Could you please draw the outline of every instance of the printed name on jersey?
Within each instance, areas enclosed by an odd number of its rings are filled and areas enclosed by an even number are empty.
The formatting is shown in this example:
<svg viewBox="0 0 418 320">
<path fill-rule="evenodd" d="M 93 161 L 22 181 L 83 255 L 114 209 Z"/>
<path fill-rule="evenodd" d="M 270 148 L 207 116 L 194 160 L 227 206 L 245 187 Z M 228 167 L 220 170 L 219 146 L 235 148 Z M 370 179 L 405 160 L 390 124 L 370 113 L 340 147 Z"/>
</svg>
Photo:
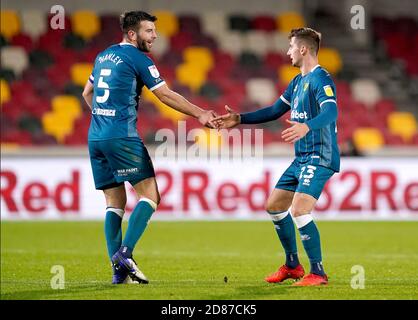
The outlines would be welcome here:
<svg viewBox="0 0 418 320">
<path fill-rule="evenodd" d="M 97 115 L 107 116 L 111 116 L 114 117 L 116 112 L 116 110 L 112 109 L 105 109 L 95 108 L 92 110 L 92 114 Z"/>
<path fill-rule="evenodd" d="M 148 68 L 151 74 L 154 78 L 159 78 L 160 75 L 158 70 L 155 65 L 151 65 L 153 66 L 149 66 Z"/>
<path fill-rule="evenodd" d="M 332 89 L 330 85 L 327 85 L 323 87 L 324 90 L 326 95 L 330 97 L 334 96 L 333 90 Z"/>
<path fill-rule="evenodd" d="M 124 62 L 123 61 L 118 55 L 117 57 L 114 53 L 110 53 L 103 56 L 100 56 L 98 59 L 99 63 L 102 63 L 106 61 L 110 61 L 116 64 L 117 65 Z"/>
</svg>

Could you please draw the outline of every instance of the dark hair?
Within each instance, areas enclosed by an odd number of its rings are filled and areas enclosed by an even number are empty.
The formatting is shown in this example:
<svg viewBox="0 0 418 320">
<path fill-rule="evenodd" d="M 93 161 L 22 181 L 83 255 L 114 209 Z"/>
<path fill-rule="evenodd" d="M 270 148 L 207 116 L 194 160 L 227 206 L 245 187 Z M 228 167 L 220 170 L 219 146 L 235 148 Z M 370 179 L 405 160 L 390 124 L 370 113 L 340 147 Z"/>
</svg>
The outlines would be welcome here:
<svg viewBox="0 0 418 320">
<path fill-rule="evenodd" d="M 129 30 L 133 30 L 137 31 L 139 27 L 139 23 L 142 21 L 148 21 L 155 22 L 158 18 L 142 11 L 130 11 L 124 13 L 120 15 L 120 25 L 121 29 L 124 34 L 127 34 Z"/>
<path fill-rule="evenodd" d="M 308 46 L 312 53 L 316 53 L 314 54 L 317 55 L 319 50 L 321 38 L 321 34 L 318 32 L 310 28 L 304 27 L 305 28 L 292 29 L 290 33 L 288 38 L 290 39 L 294 36 L 297 40 L 301 40 Z"/>
</svg>

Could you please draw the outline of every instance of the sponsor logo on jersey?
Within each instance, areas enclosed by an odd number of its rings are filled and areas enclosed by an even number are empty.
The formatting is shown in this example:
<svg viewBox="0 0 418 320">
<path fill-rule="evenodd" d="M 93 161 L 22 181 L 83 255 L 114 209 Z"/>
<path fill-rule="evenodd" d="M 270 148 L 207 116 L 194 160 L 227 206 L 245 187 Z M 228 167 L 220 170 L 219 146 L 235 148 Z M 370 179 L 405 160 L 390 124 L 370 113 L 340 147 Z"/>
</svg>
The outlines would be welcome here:
<svg viewBox="0 0 418 320">
<path fill-rule="evenodd" d="M 308 82 L 304 84 L 303 90 L 304 92 L 308 89 L 309 85 L 309 82 Z"/>
<path fill-rule="evenodd" d="M 300 112 L 300 113 L 295 110 L 292 110 L 291 113 L 291 119 L 308 119 L 308 116 L 306 111 L 302 112 Z"/>
<path fill-rule="evenodd" d="M 116 110 L 112 109 L 105 109 L 95 108 L 92 110 L 92 114 L 97 115 L 107 116 L 111 116 L 114 117 L 116 112 Z"/>
<path fill-rule="evenodd" d="M 324 90 L 326 95 L 330 97 L 334 96 L 333 90 L 332 89 L 330 85 L 327 85 L 323 87 Z"/>
<path fill-rule="evenodd" d="M 153 66 L 149 66 L 148 68 L 151 74 L 154 78 L 159 78 L 160 75 L 158 70 L 155 65 L 151 65 Z"/>
</svg>

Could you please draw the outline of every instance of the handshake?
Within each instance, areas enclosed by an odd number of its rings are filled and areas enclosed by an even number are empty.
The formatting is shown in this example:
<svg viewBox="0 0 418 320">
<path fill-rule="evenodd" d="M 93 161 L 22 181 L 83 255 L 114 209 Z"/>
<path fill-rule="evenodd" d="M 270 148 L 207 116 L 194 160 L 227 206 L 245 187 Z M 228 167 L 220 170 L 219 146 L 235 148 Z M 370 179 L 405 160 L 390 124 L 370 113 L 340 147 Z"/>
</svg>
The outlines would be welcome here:
<svg viewBox="0 0 418 320">
<path fill-rule="evenodd" d="M 227 112 L 226 114 L 219 116 L 212 110 L 203 111 L 198 118 L 201 124 L 206 126 L 206 127 L 218 129 L 225 129 L 234 127 L 241 123 L 241 116 L 226 105 L 225 104 L 225 108 Z M 306 135 L 310 130 L 309 126 L 305 123 L 300 123 L 296 121 L 293 121 L 286 119 L 286 122 L 292 126 L 282 131 L 281 136 L 284 141 L 290 144 L 292 144 L 306 136 Z"/>
<path fill-rule="evenodd" d="M 202 112 L 198 117 L 199 122 L 203 125 L 210 128 L 219 129 L 225 129 L 234 127 L 240 123 L 240 115 L 234 111 L 225 104 L 225 108 L 227 112 L 226 114 L 220 116 L 216 114 L 213 110 L 207 110 Z"/>
</svg>

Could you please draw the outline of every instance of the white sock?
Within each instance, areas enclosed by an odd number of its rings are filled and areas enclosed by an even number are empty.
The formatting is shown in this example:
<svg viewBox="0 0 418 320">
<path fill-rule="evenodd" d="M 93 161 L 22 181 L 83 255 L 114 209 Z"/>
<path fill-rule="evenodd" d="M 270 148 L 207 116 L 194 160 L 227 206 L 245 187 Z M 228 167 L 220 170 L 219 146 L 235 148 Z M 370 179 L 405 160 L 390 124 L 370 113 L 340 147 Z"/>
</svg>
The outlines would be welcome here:
<svg viewBox="0 0 418 320">
<path fill-rule="evenodd" d="M 285 218 L 289 213 L 289 211 L 281 211 L 275 212 L 267 211 L 269 214 L 272 220 L 276 222 L 281 220 Z"/>
<path fill-rule="evenodd" d="M 109 208 L 106 208 L 106 212 L 109 211 L 111 211 L 115 213 L 122 218 L 123 218 L 125 212 L 124 209 L 119 209 L 111 207 L 107 207 Z"/>
<path fill-rule="evenodd" d="M 311 214 L 305 214 L 300 216 L 294 217 L 293 218 L 295 223 L 298 229 L 302 228 L 303 227 L 312 221 L 313 221 L 313 216 L 312 218 Z"/>
</svg>

